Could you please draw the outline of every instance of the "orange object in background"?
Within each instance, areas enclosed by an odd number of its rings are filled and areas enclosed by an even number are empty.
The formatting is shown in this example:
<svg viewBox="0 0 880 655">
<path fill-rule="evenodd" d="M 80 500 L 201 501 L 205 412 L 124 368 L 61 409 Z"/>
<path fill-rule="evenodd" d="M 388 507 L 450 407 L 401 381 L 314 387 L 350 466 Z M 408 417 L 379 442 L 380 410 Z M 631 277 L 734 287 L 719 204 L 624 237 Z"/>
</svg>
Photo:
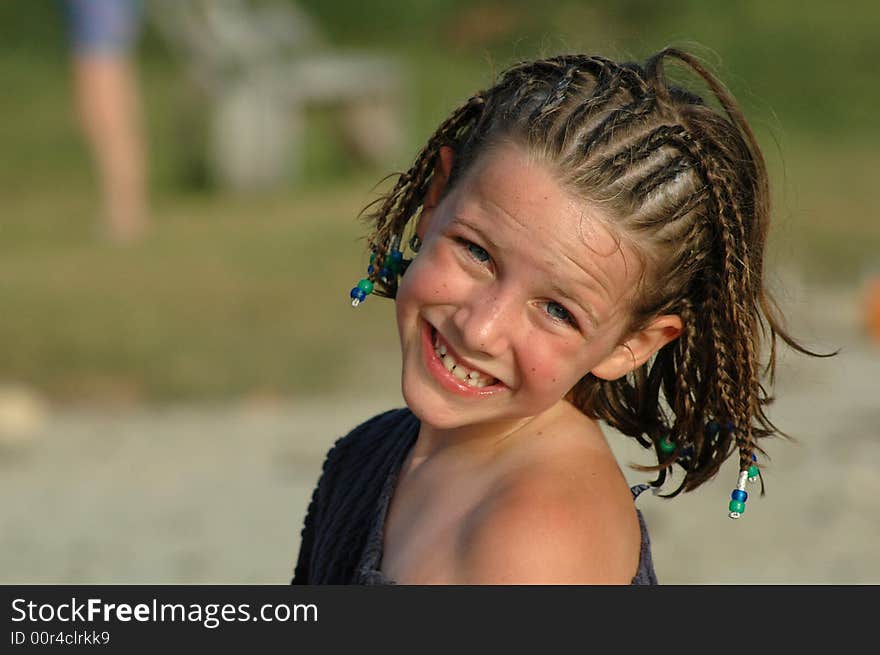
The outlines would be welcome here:
<svg viewBox="0 0 880 655">
<path fill-rule="evenodd" d="M 880 345 L 880 273 L 871 277 L 867 282 L 865 290 L 865 298 L 864 315 L 866 332 L 870 340 Z"/>
</svg>

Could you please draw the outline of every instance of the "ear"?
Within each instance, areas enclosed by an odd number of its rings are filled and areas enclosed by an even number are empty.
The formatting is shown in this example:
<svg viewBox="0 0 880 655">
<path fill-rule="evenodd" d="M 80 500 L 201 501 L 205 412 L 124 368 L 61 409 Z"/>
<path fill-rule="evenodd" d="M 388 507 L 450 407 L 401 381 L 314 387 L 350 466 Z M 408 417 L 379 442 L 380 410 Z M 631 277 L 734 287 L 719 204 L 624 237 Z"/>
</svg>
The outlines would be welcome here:
<svg viewBox="0 0 880 655">
<path fill-rule="evenodd" d="M 668 343 L 679 337 L 683 328 L 682 321 L 678 315 L 663 315 L 654 318 L 648 326 L 631 335 L 622 343 L 616 346 L 612 352 L 601 362 L 591 370 L 594 375 L 602 379 L 611 380 L 618 379 L 648 361 L 652 355 Z"/>
<path fill-rule="evenodd" d="M 454 153 L 450 146 L 440 146 L 436 163 L 423 203 L 423 209 L 419 217 L 415 233 L 423 240 L 432 213 L 439 203 L 447 186 L 452 169 Z"/>
</svg>

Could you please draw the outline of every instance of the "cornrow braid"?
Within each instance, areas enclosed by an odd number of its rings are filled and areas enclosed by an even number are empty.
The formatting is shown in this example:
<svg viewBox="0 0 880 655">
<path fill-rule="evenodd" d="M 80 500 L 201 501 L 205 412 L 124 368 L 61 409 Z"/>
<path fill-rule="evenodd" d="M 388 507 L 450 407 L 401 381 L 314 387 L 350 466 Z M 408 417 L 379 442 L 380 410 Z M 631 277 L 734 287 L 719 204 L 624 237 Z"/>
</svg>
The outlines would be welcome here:
<svg viewBox="0 0 880 655">
<path fill-rule="evenodd" d="M 579 69 L 575 66 L 569 66 L 562 74 L 545 100 L 532 113 L 529 119 L 531 123 L 541 126 L 563 103 Z"/>
<path fill-rule="evenodd" d="M 567 143 L 576 142 L 576 135 L 583 131 L 589 124 L 588 119 L 602 110 L 620 93 L 622 86 L 622 80 L 620 76 L 614 73 L 606 60 L 597 60 L 598 68 L 593 74 L 595 81 L 592 93 L 575 106 L 559 127 L 554 130 L 556 134 L 555 145 L 556 152 L 564 152 Z"/>
<path fill-rule="evenodd" d="M 684 172 L 694 167 L 694 163 L 689 156 L 679 156 L 666 163 L 664 167 L 654 175 L 646 176 L 633 187 L 633 193 L 643 195 L 649 194 L 672 181 Z"/>
<path fill-rule="evenodd" d="M 727 353 L 727 339 L 723 336 L 733 325 L 740 334 L 752 335 L 756 332 L 753 317 L 756 310 L 753 291 L 751 287 L 748 247 L 741 210 L 736 195 L 730 188 L 729 177 L 718 171 L 716 159 L 705 152 L 698 140 L 687 140 L 685 146 L 692 150 L 704 177 L 713 200 L 722 248 L 720 256 L 723 267 L 719 285 L 713 286 L 713 315 L 725 317 L 726 326 L 719 326 L 716 321 L 711 328 L 719 358 L 718 367 L 722 394 L 730 416 L 760 416 L 757 407 L 760 395 L 754 393 L 760 386 L 752 339 L 733 339 L 734 354 L 732 358 Z M 735 442 L 740 452 L 741 466 L 747 468 L 754 450 L 753 425 L 749 422 L 736 426 Z M 739 377 L 745 379 L 734 385 L 729 372 L 729 361 L 735 361 L 740 369 Z"/>
<path fill-rule="evenodd" d="M 754 174 L 747 182 L 756 185 L 755 206 L 748 208 L 758 216 L 764 215 L 765 221 L 755 221 L 757 237 L 746 240 L 745 218 L 737 194 L 731 187 L 730 175 L 718 186 L 723 189 L 733 218 L 734 240 L 743 246 L 740 250 L 741 276 L 732 278 L 728 269 L 727 275 L 728 285 L 733 292 L 736 280 L 740 282 L 743 299 L 748 303 L 744 308 L 734 303 L 738 329 L 747 330 L 746 334 L 755 334 L 760 317 L 760 307 L 764 296 L 763 289 L 754 287 L 751 278 L 753 267 L 750 261 L 750 252 L 754 246 L 762 247 L 767 230 L 767 216 L 769 212 L 769 193 L 764 162 L 751 129 L 728 92 L 694 57 L 682 51 L 670 49 L 665 55 L 681 60 L 703 78 L 718 99 L 729 119 L 744 136 L 743 142 L 755 166 Z M 755 445 L 753 428 L 763 437 L 777 430 L 763 413 L 763 405 L 770 403 L 760 382 L 757 349 L 754 338 L 736 341 L 749 378 L 748 384 L 741 386 L 741 402 L 748 405 L 746 416 L 755 417 L 760 425 L 753 427 L 751 420 L 737 431 L 743 432 L 740 442 L 740 468 L 744 469 L 750 465 Z M 716 176 L 717 164 L 709 158 L 705 163 L 709 177 Z M 661 78 L 663 76 L 662 59 L 659 55 L 652 62 Z M 775 337 L 772 346 L 769 366 L 775 366 Z M 755 277 L 760 280 L 762 273 L 760 259 L 755 267 Z M 721 215 L 724 209 L 720 195 L 715 194 Z"/>
<path fill-rule="evenodd" d="M 610 112 L 586 137 L 580 151 L 582 157 L 589 158 L 595 150 L 611 141 L 616 131 L 627 127 L 633 123 L 641 121 L 649 117 L 656 108 L 656 98 L 650 94 L 642 99 Z"/>
<path fill-rule="evenodd" d="M 679 125 L 663 125 L 655 128 L 645 136 L 629 145 L 622 150 L 609 156 L 597 165 L 601 168 L 607 169 L 611 175 L 615 175 L 627 168 L 639 163 L 655 153 L 661 147 L 669 143 L 673 137 L 682 135 L 685 129 Z"/>
<path fill-rule="evenodd" d="M 729 425 L 729 420 L 723 421 L 726 427 L 706 436 L 700 426 L 715 422 L 712 416 L 737 417 L 747 413 L 740 390 L 748 385 L 737 385 L 738 369 L 745 360 L 741 350 L 731 357 L 725 339 L 730 330 L 730 323 L 736 321 L 735 307 L 741 294 L 733 293 L 725 297 L 718 291 L 723 278 L 725 288 L 738 276 L 721 272 L 720 277 L 710 277 L 701 294 L 691 290 L 691 297 L 701 297 L 705 311 L 698 316 L 692 309 L 692 302 L 686 297 L 679 302 L 678 312 L 685 326 L 681 338 L 665 347 L 674 353 L 670 370 L 676 370 L 678 375 L 666 377 L 665 394 L 673 408 L 677 420 L 671 427 L 671 433 L 679 436 L 676 455 L 680 454 L 680 443 L 688 443 L 693 452 L 689 462 L 680 462 L 686 469 L 686 475 L 680 486 L 671 495 L 694 488 L 714 475 L 735 441 L 748 450 L 749 437 L 738 438 L 739 430 Z M 696 270 L 702 270 L 704 262 L 710 259 L 728 264 L 737 257 L 725 217 L 724 190 L 713 176 L 705 155 L 698 147 L 693 147 L 689 135 L 677 129 L 666 143 L 674 143 L 681 155 L 668 160 L 666 167 L 654 175 L 645 177 L 633 187 L 635 195 L 646 195 L 676 178 L 685 171 L 696 168 L 702 179 L 702 185 L 667 218 L 667 225 L 681 219 L 711 197 L 716 201 L 708 209 L 712 231 L 707 242 L 709 248 L 696 251 L 696 259 L 690 260 Z M 716 379 L 713 385 L 705 385 L 705 370 L 714 370 Z M 701 407 L 712 407 L 715 411 L 708 414 L 697 410 Z M 690 235 L 698 231 L 699 224 L 692 223 Z M 699 399 L 692 395 L 692 389 L 700 389 Z M 663 475 L 656 482 L 663 484 Z"/>
</svg>

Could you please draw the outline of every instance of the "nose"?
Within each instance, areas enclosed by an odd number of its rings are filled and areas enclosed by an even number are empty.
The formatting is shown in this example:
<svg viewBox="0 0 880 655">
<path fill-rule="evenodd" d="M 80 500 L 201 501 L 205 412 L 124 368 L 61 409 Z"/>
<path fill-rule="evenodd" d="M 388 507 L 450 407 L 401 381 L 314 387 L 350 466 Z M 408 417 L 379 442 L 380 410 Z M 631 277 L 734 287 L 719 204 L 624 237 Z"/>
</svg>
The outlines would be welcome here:
<svg viewBox="0 0 880 655">
<path fill-rule="evenodd" d="M 492 358 L 497 357 L 510 347 L 512 336 L 516 326 L 516 314 L 514 310 L 518 302 L 514 289 L 504 289 L 496 284 L 471 295 L 467 302 L 462 303 L 454 315 L 453 320 L 459 332 L 462 345 L 469 353 L 480 354 Z"/>
</svg>

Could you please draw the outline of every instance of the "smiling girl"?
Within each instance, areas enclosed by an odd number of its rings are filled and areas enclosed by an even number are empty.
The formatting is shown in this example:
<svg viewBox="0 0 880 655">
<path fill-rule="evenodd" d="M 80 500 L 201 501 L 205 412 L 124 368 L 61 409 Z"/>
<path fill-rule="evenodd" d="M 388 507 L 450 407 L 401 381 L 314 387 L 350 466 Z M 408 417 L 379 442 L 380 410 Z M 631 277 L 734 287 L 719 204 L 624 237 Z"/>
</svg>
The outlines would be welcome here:
<svg viewBox="0 0 880 655">
<path fill-rule="evenodd" d="M 763 284 L 763 255 L 768 224 L 768 186 L 762 156 L 742 113 L 718 81 L 687 53 L 669 48 L 650 58 L 643 67 L 580 54 L 514 65 L 492 88 L 475 94 L 440 126 L 373 215 L 369 274 L 350 293 L 355 306 L 372 293 L 394 298 L 402 353 L 402 391 L 408 407 L 374 417 L 337 442 L 329 454 L 307 513 L 294 584 L 563 584 L 656 583 L 646 526 L 633 500 L 646 485 L 629 488 L 600 428 L 600 419 L 654 451 L 657 488 L 676 464 L 684 471 L 681 483 L 670 495 L 694 489 L 713 476 L 728 457 L 737 452 L 741 469 L 727 509 L 733 519 L 745 512 L 747 479 L 758 479 L 759 440 L 778 432 L 763 412 L 768 397 L 761 383 L 761 336 L 804 350 L 783 331 Z M 677 59 L 702 77 L 722 109 L 713 109 L 695 94 L 665 82 L 664 60 Z M 769 372 L 775 364 L 775 347 L 769 348 Z"/>
</svg>

